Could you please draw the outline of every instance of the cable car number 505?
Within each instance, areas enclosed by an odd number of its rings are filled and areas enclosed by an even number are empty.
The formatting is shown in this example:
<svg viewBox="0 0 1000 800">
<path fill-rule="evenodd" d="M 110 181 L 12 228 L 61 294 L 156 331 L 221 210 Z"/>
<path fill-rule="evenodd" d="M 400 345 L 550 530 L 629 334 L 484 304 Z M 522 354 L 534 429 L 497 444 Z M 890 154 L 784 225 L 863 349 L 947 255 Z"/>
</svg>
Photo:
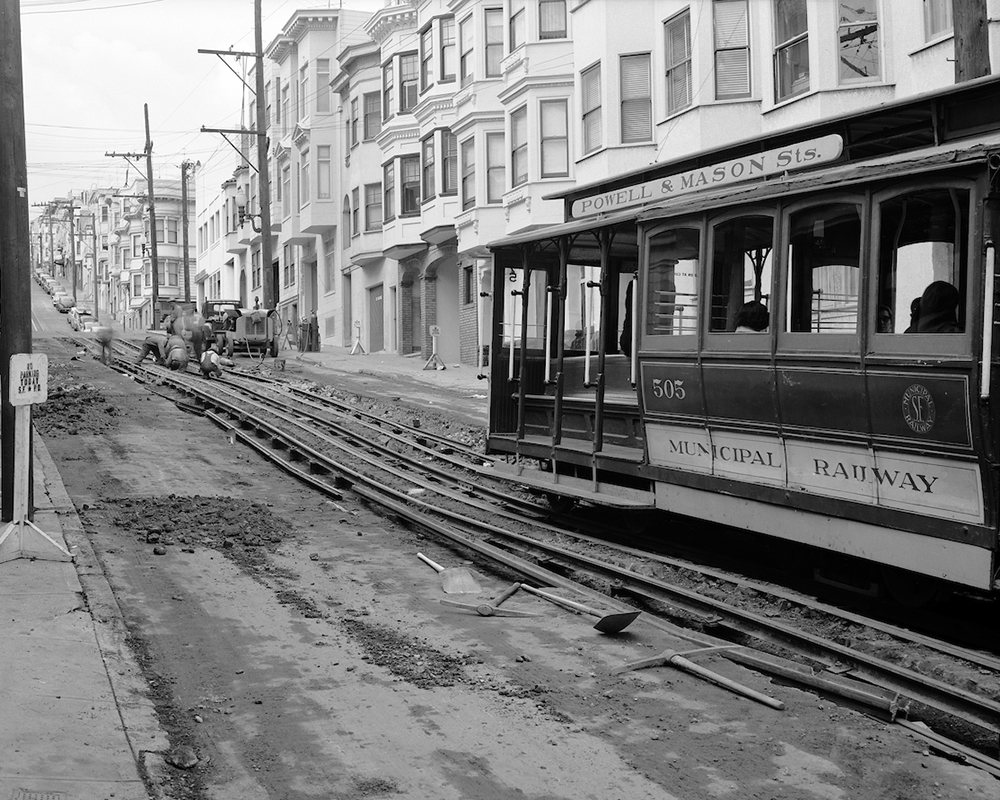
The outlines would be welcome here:
<svg viewBox="0 0 1000 800">
<path fill-rule="evenodd" d="M 662 399 L 673 399 L 684 400 L 686 393 L 683 386 L 684 380 L 652 379 L 652 393 L 655 398 Z"/>
</svg>

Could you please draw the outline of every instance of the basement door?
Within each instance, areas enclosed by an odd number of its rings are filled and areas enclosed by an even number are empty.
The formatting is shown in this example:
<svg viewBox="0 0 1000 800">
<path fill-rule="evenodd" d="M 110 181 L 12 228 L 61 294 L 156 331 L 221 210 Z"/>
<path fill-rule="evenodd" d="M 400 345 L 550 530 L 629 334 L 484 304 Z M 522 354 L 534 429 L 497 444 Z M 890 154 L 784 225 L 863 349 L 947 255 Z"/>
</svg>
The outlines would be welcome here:
<svg viewBox="0 0 1000 800">
<path fill-rule="evenodd" d="M 382 284 L 368 289 L 368 305 L 370 330 L 369 335 L 369 352 L 378 352 L 384 350 L 384 288 Z"/>
</svg>

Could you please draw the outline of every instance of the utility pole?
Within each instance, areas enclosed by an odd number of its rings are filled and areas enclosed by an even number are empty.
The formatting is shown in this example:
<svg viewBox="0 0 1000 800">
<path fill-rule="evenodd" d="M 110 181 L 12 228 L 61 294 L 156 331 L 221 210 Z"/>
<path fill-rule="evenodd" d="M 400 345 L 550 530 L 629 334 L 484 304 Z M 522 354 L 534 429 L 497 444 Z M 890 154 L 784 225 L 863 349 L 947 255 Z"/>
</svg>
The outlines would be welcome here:
<svg viewBox="0 0 1000 800">
<path fill-rule="evenodd" d="M 255 16 L 255 54 L 256 116 L 259 194 L 262 236 L 261 241 L 261 265 L 265 276 L 270 279 L 262 281 L 263 304 L 266 309 L 275 309 L 278 297 L 277 284 L 277 272 L 274 268 L 272 253 L 271 211 L 269 177 L 265 84 L 264 77 L 262 21 L 262 0 L 255 0 L 254 6 Z"/>
<path fill-rule="evenodd" d="M 182 251 L 185 303 L 191 303 L 189 256 L 189 240 L 188 197 L 188 169 L 193 166 L 192 162 L 185 160 L 181 163 L 182 222 Z"/>
<path fill-rule="evenodd" d="M 987 0 L 953 0 L 954 41 L 955 55 L 955 83 L 960 83 L 991 74 L 989 50 Z"/>
<path fill-rule="evenodd" d="M 70 245 L 71 285 L 71 295 L 76 302 L 77 284 L 76 253 L 75 242 L 74 215 L 73 194 L 71 191 L 68 198 L 69 233 Z"/>
<path fill-rule="evenodd" d="M 15 514 L 16 472 L 16 458 L 26 450 L 27 487 L 26 518 L 33 519 L 32 442 L 29 423 L 18 433 L 16 408 L 12 403 L 12 390 L 9 367 L 12 355 L 32 353 L 30 282 L 30 234 L 25 132 L 21 34 L 19 0 L 0 0 L 0 318 L 2 322 L 0 329 L 0 424 L 0 512 L 4 521 L 12 520 Z"/>
<path fill-rule="evenodd" d="M 53 278 L 55 276 L 54 259 L 54 243 L 53 220 L 53 210 L 51 204 L 47 210 L 48 224 L 49 246 L 49 271 Z"/>
<path fill-rule="evenodd" d="M 145 149 L 147 170 L 149 225 L 149 236 L 151 252 L 152 280 L 152 330 L 158 330 L 159 324 L 159 311 L 158 306 L 159 286 L 155 205 L 154 181 L 152 167 L 152 153 L 153 145 L 150 135 L 148 104 L 144 104 L 146 143 Z"/>
<path fill-rule="evenodd" d="M 202 132 L 245 135 L 251 133 L 257 136 L 257 162 L 260 229 L 253 222 L 253 215 L 249 215 L 254 230 L 261 233 L 262 301 L 265 309 L 274 310 L 279 296 L 277 271 L 274 267 L 272 251 L 271 212 L 271 197 L 269 180 L 267 122 L 263 56 L 262 7 L 261 0 L 254 0 L 255 28 L 255 53 L 244 52 L 198 49 L 199 53 L 214 54 L 221 59 L 225 56 L 250 57 L 255 58 L 255 88 L 251 89 L 243 80 L 244 85 L 255 94 L 256 102 L 256 131 L 201 128 Z"/>
</svg>

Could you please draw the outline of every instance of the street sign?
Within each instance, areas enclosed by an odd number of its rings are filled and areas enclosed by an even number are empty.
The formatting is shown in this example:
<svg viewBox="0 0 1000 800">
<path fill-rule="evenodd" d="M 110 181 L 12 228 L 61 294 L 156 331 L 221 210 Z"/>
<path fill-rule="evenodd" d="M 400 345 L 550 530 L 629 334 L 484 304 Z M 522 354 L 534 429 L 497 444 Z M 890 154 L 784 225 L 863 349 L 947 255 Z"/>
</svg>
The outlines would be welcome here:
<svg viewBox="0 0 1000 800">
<path fill-rule="evenodd" d="M 22 353 L 12 355 L 10 359 L 9 383 L 10 389 L 10 402 L 12 406 L 27 405 L 45 402 L 47 398 L 48 366 L 47 354 L 32 354 Z"/>
</svg>

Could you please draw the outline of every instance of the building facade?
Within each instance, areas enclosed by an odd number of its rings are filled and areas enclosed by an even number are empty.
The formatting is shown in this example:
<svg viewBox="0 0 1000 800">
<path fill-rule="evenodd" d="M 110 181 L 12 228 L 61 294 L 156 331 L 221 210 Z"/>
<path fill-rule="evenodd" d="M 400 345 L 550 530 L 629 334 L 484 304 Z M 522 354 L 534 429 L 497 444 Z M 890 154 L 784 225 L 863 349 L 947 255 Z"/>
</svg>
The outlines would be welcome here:
<svg viewBox="0 0 1000 800">
<path fill-rule="evenodd" d="M 269 127 L 272 236 L 279 313 L 293 342 L 301 321 L 315 312 L 321 343 L 368 352 L 389 351 L 429 358 L 435 348 L 445 363 L 480 364 L 492 324 L 490 244 L 504 236 L 563 221 L 567 212 L 551 195 L 618 174 L 637 173 L 660 161 L 952 85 L 966 35 L 956 36 L 952 0 L 862 0 L 849 6 L 814 0 L 389 0 L 375 15 L 339 10 L 295 12 L 266 50 L 266 115 Z M 251 227 L 259 198 L 254 135 L 243 140 L 245 158 L 199 209 L 199 296 L 229 292 L 249 305 L 269 272 L 259 262 L 259 236 Z M 990 73 L 1000 47 L 1000 0 L 962 0 L 953 7 L 983 12 L 982 24 L 969 35 L 983 38 L 978 74 Z M 235 199 L 243 191 L 251 217 L 240 217 Z M 570 288 L 584 295 L 594 287 Z"/>
</svg>

